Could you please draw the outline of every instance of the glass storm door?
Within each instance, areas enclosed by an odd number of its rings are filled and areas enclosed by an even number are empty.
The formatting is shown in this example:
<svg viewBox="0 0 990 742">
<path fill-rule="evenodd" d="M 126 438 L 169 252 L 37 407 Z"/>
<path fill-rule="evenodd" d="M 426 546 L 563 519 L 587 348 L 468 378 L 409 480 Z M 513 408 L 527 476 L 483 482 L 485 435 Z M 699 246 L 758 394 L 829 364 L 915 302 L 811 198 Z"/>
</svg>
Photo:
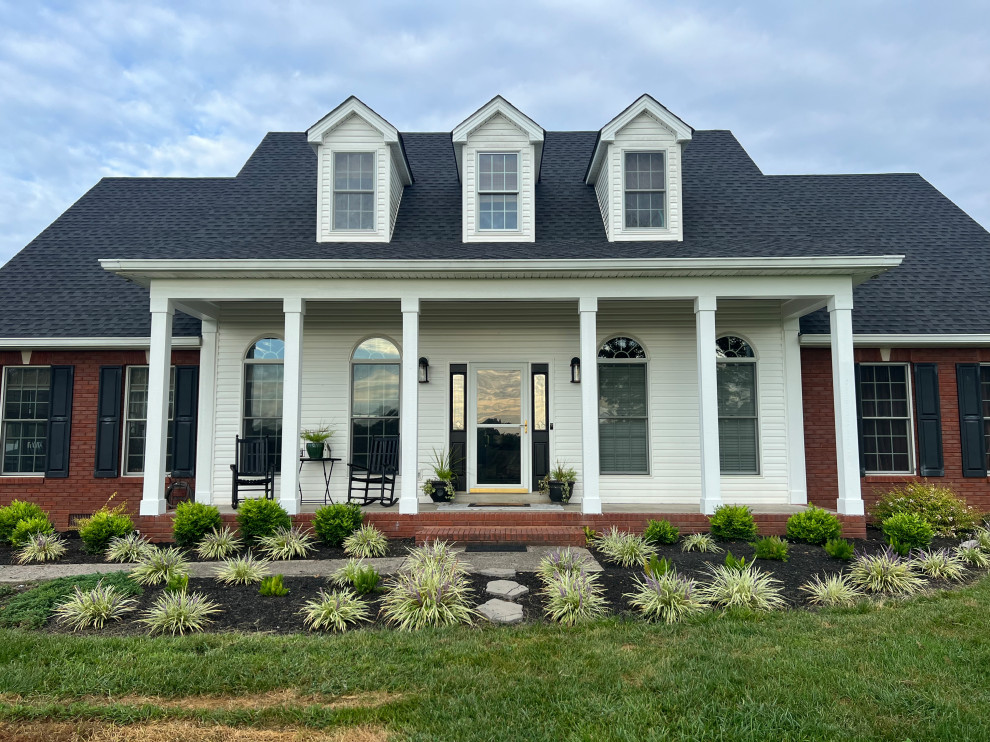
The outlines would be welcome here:
<svg viewBox="0 0 990 742">
<path fill-rule="evenodd" d="M 529 381 L 526 364 L 490 364 L 482 366 L 472 366 L 470 415 L 473 434 L 471 457 L 471 492 L 529 493 L 529 460 L 530 456 L 527 390 Z"/>
</svg>

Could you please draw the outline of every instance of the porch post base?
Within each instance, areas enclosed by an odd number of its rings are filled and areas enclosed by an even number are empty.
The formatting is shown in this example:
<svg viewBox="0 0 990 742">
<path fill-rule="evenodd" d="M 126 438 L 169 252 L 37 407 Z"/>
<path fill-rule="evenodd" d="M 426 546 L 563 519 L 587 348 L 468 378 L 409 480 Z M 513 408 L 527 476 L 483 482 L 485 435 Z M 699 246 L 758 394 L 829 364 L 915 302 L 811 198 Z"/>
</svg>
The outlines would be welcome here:
<svg viewBox="0 0 990 742">
<path fill-rule="evenodd" d="M 723 504 L 722 499 L 701 499 L 701 513 L 705 515 L 710 515 L 714 514 L 715 510 Z"/>
<path fill-rule="evenodd" d="M 584 498 L 581 503 L 582 509 L 582 514 L 593 514 L 597 515 L 602 513 L 602 502 L 600 498 Z"/>
<path fill-rule="evenodd" d="M 837 512 L 842 515 L 857 516 L 865 516 L 865 509 L 863 499 L 856 499 L 846 500 L 840 499 L 837 503 Z"/>
<path fill-rule="evenodd" d="M 139 508 L 139 516 L 158 516 L 163 515 L 166 511 L 166 503 L 164 499 L 152 500 L 142 499 Z"/>
</svg>

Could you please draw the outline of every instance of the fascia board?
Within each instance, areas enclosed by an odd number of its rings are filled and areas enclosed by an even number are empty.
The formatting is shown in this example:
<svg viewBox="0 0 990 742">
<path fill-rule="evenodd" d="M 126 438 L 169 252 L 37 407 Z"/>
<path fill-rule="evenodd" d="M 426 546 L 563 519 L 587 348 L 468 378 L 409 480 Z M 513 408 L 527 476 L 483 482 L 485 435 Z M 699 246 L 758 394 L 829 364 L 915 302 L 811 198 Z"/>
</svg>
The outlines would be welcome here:
<svg viewBox="0 0 990 742">
<path fill-rule="evenodd" d="M 110 349 L 116 350 L 129 349 L 146 349 L 150 347 L 150 337 L 39 337 L 37 338 L 0 338 L 0 349 L 9 350 L 65 350 Z M 173 348 L 200 348 L 200 337 L 172 337 L 171 344 Z"/>
<path fill-rule="evenodd" d="M 926 334 L 914 333 L 912 334 L 853 334 L 853 346 L 862 347 L 990 347 L 990 334 Z M 805 334 L 800 336 L 800 344 L 804 347 L 829 347 L 831 342 L 831 336 L 827 334 Z"/>
</svg>

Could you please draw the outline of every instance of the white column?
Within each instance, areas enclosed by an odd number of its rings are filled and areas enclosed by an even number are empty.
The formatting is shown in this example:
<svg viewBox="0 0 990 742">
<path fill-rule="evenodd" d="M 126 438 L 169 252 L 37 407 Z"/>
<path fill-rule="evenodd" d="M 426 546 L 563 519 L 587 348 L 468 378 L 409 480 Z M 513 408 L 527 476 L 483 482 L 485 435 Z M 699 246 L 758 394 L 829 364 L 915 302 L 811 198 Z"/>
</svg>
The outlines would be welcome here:
<svg viewBox="0 0 990 742">
<path fill-rule="evenodd" d="M 285 345 L 283 373 L 282 441 L 280 483 L 280 505 L 291 515 L 299 514 L 301 508 L 299 488 L 299 456 L 300 446 L 303 337 L 305 310 L 305 300 L 291 296 L 283 301 Z"/>
<path fill-rule="evenodd" d="M 214 435 L 217 338 L 217 320 L 203 319 L 201 323 L 201 344 L 199 362 L 199 382 L 197 416 L 196 488 L 195 497 L 196 501 L 212 505 L 213 497 L 214 458 Z"/>
<path fill-rule="evenodd" d="M 852 310 L 852 296 L 833 296 L 828 302 L 831 330 L 831 346 L 838 482 L 838 496 L 837 509 L 839 513 L 849 515 L 865 515 L 861 491 L 857 412 L 856 404 L 855 369 L 853 349 Z"/>
<path fill-rule="evenodd" d="M 148 393 L 146 421 L 143 490 L 139 511 L 141 516 L 157 516 L 165 513 L 166 505 L 164 488 L 167 434 L 169 385 L 170 377 L 172 324 L 174 309 L 172 302 L 166 299 L 153 299 L 151 306 L 151 328 L 149 354 Z"/>
<path fill-rule="evenodd" d="M 400 514 L 418 514 L 418 365 L 419 351 L 418 347 L 420 302 L 418 298 L 403 298 L 401 302 L 403 341 L 401 365 L 400 428 L 400 493 L 399 508 Z"/>
<path fill-rule="evenodd" d="M 717 389 L 717 369 L 715 315 L 717 302 L 714 296 L 704 296 L 695 298 L 696 330 L 696 352 L 697 356 L 701 482 L 701 513 L 712 514 L 722 503 L 721 497 Z"/>
<path fill-rule="evenodd" d="M 579 320 L 581 372 L 582 454 L 581 476 L 582 494 L 582 512 L 586 514 L 599 514 L 603 511 L 600 491 L 600 465 L 598 408 L 597 319 L 598 300 L 594 297 L 579 298 Z"/>
<path fill-rule="evenodd" d="M 800 319 L 786 319 L 783 324 L 784 344 L 785 394 L 788 448 L 788 465 L 789 499 L 791 504 L 802 505 L 807 504 L 806 465 L 805 456 L 803 402 L 800 339 Z"/>
</svg>

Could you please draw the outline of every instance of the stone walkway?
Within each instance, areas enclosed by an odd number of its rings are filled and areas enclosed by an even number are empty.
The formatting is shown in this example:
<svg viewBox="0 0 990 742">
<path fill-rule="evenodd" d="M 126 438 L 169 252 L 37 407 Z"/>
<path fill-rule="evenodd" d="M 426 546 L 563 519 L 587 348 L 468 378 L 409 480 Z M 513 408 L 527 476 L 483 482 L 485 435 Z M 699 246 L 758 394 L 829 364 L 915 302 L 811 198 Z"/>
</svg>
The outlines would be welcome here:
<svg viewBox="0 0 990 742">
<path fill-rule="evenodd" d="M 498 578 L 509 578 L 517 572 L 535 572 L 544 554 L 558 547 L 528 546 L 526 552 L 458 552 L 468 571 Z M 0 583 L 22 583 L 68 576 L 129 570 L 134 564 L 56 564 L 0 565 Z M 347 560 L 296 560 L 277 562 L 277 572 L 285 576 L 327 576 L 344 565 Z M 364 562 L 375 567 L 382 574 L 391 574 L 398 570 L 404 560 L 401 556 L 392 558 L 368 559 Z M 190 576 L 195 577 L 214 577 L 218 562 L 192 562 L 190 566 Z M 570 547 L 587 559 L 589 571 L 602 571 L 601 567 L 586 548 Z"/>
</svg>

